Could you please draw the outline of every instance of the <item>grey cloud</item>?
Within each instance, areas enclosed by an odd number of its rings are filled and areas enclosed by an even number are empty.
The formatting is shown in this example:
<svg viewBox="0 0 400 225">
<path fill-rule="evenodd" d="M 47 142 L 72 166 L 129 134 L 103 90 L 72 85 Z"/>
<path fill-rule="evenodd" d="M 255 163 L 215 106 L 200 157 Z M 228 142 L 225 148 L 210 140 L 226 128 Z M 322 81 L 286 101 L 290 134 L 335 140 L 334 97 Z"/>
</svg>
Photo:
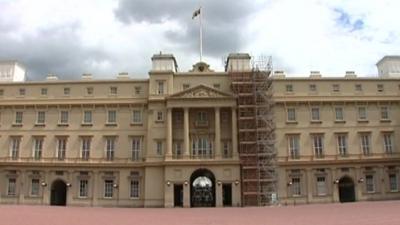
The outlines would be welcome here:
<svg viewBox="0 0 400 225">
<path fill-rule="evenodd" d="M 162 0 L 149 1 L 145 0 L 120 0 L 118 7 L 115 11 L 115 16 L 122 22 L 126 24 L 134 22 L 161 23 L 166 20 L 177 21 L 185 30 L 185 32 L 169 30 L 164 34 L 170 41 L 186 52 L 193 53 L 198 51 L 198 20 L 191 20 L 192 14 L 199 5 L 193 1 L 177 0 L 172 0 L 168 1 Z M 205 54 L 214 57 L 219 57 L 230 52 L 239 51 L 246 44 L 244 40 L 246 34 L 242 31 L 249 22 L 249 16 L 258 9 L 256 4 L 242 1 L 219 0 L 217 1 L 203 1 L 203 14 L 204 32 L 203 36 Z"/>
</svg>

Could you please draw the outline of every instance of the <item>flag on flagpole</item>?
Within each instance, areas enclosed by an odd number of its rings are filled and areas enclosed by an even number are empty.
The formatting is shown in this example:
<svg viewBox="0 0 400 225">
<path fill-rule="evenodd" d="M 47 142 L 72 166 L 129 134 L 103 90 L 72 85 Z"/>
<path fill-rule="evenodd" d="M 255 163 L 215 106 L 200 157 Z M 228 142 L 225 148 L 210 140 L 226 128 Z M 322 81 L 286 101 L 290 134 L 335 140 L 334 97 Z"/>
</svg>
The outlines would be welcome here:
<svg viewBox="0 0 400 225">
<path fill-rule="evenodd" d="M 200 8 L 196 10 L 195 10 L 192 16 L 192 20 L 193 19 L 198 16 L 201 12 L 201 8 Z"/>
</svg>

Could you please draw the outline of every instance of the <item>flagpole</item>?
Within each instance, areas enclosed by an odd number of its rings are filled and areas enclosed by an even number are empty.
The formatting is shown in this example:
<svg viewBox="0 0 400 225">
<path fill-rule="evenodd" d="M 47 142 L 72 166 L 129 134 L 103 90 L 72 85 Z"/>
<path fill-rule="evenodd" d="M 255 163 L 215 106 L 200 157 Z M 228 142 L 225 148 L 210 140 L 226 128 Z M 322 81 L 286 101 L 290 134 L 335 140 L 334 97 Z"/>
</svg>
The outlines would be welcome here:
<svg viewBox="0 0 400 225">
<path fill-rule="evenodd" d="M 203 53 L 202 48 L 202 16 L 203 12 L 201 11 L 203 11 L 201 5 L 200 7 L 200 13 L 199 17 L 200 15 L 199 22 L 200 28 L 198 29 L 200 29 L 199 33 L 200 37 L 200 62 L 202 62 L 202 57 Z"/>
</svg>

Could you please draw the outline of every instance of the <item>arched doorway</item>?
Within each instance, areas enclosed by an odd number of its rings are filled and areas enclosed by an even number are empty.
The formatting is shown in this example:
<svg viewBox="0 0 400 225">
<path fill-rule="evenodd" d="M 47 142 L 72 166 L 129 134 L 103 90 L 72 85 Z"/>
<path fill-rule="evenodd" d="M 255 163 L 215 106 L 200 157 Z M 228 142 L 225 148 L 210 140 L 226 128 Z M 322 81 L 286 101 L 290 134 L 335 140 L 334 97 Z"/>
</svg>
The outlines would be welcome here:
<svg viewBox="0 0 400 225">
<path fill-rule="evenodd" d="M 191 175 L 190 182 L 190 193 L 191 207 L 215 207 L 215 178 L 212 172 L 206 169 L 198 169 Z"/>
<path fill-rule="evenodd" d="M 338 184 L 339 198 L 340 202 L 354 202 L 355 200 L 355 189 L 353 180 L 349 177 L 347 176 L 345 176 L 340 179 Z"/>
<path fill-rule="evenodd" d="M 61 180 L 57 180 L 53 182 L 51 186 L 51 195 L 50 204 L 52 205 L 61 206 L 65 206 L 66 204 L 67 190 L 67 186 L 65 182 Z"/>
</svg>

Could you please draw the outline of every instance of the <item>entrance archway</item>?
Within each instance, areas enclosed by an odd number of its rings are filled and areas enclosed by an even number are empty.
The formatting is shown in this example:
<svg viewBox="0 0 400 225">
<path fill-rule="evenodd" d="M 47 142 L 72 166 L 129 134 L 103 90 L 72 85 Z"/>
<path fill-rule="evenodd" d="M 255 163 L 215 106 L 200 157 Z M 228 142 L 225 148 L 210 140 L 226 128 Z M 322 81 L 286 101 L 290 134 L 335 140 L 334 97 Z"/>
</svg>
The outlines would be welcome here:
<svg viewBox="0 0 400 225">
<path fill-rule="evenodd" d="M 67 190 L 67 186 L 65 182 L 61 180 L 57 180 L 53 182 L 51 186 L 51 192 L 50 205 L 63 206 L 67 205 L 66 204 Z"/>
<path fill-rule="evenodd" d="M 339 198 L 340 202 L 354 202 L 355 200 L 355 188 L 353 180 L 349 177 L 347 176 L 345 176 L 340 179 L 338 184 Z"/>
<path fill-rule="evenodd" d="M 206 169 L 198 169 L 191 175 L 190 182 L 190 193 L 191 207 L 215 207 L 215 179 L 214 174 L 210 171 Z"/>
</svg>

